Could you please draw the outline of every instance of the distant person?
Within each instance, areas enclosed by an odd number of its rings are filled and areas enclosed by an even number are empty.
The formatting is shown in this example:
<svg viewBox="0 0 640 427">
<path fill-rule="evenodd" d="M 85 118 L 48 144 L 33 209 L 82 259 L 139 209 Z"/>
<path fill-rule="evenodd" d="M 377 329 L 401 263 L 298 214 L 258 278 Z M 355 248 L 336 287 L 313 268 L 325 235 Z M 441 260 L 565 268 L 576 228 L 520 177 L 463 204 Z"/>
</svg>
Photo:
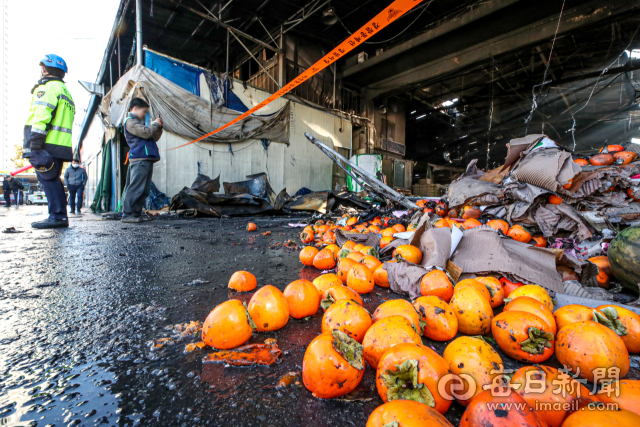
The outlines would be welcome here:
<svg viewBox="0 0 640 427">
<path fill-rule="evenodd" d="M 124 124 L 124 131 L 127 143 L 130 147 L 129 156 L 129 165 L 126 182 L 122 221 L 126 223 L 139 223 L 151 217 L 142 218 L 142 210 L 150 191 L 153 173 L 153 164 L 160 160 L 159 150 L 156 142 L 160 139 L 163 132 L 163 121 L 159 116 L 148 128 L 144 123 L 150 107 L 147 102 L 139 98 L 133 98 L 130 103 L 129 112 Z"/>
<path fill-rule="evenodd" d="M 5 175 L 3 181 L 3 186 L 2 184 L 4 198 L 5 202 L 5 207 L 9 208 L 10 206 L 11 208 L 11 184 L 10 186 L 11 175 Z"/>
<path fill-rule="evenodd" d="M 23 193 L 24 187 L 22 183 L 17 179 L 15 178 L 11 178 L 10 183 L 11 192 L 14 194 L 14 200 L 16 208 L 18 208 L 20 204 L 20 201 L 21 193 Z"/>
<path fill-rule="evenodd" d="M 64 174 L 64 181 L 69 193 L 70 214 L 75 214 L 77 207 L 77 213 L 81 215 L 81 211 L 83 202 L 83 194 L 87 179 L 87 174 L 85 169 L 80 167 L 79 161 L 78 159 L 74 159 L 70 167 L 67 168 Z"/>
<path fill-rule="evenodd" d="M 28 159 L 34 167 L 39 181 L 43 188 L 48 201 L 49 216 L 46 220 L 32 223 L 32 227 L 40 229 L 60 228 L 68 227 L 67 201 L 64 186 L 61 180 L 63 163 L 73 160 L 72 145 L 72 130 L 75 112 L 75 105 L 69 92 L 63 80 L 68 70 L 66 63 L 61 57 L 52 54 L 47 56 L 39 63 L 41 70 L 41 78 L 31 91 L 32 99 L 27 122 L 24 129 L 24 136 L 23 157 Z"/>
</svg>

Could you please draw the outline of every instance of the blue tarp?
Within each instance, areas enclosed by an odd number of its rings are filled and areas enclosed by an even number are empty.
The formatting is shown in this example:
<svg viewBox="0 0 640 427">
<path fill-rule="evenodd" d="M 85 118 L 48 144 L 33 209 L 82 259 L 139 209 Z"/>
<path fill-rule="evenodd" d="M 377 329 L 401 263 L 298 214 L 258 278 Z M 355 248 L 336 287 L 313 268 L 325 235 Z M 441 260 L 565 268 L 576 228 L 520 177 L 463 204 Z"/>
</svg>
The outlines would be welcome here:
<svg viewBox="0 0 640 427">
<path fill-rule="evenodd" d="M 200 96 L 200 88 L 199 79 L 200 75 L 203 71 L 200 69 L 181 62 L 175 61 L 149 51 L 145 51 L 145 67 L 150 69 L 160 75 L 166 78 L 175 84 L 196 95 Z"/>
<path fill-rule="evenodd" d="M 196 95 L 200 96 L 200 74 L 206 72 L 201 69 L 182 62 L 173 60 L 149 51 L 145 51 L 145 66 L 160 75 L 166 78 L 175 84 Z M 231 89 L 228 80 L 223 91 L 225 98 L 224 106 L 235 111 L 243 113 L 249 109 Z M 211 90 L 214 100 L 217 100 L 216 86 L 217 80 L 217 76 L 207 73 L 207 77 L 211 79 L 212 86 Z"/>
</svg>

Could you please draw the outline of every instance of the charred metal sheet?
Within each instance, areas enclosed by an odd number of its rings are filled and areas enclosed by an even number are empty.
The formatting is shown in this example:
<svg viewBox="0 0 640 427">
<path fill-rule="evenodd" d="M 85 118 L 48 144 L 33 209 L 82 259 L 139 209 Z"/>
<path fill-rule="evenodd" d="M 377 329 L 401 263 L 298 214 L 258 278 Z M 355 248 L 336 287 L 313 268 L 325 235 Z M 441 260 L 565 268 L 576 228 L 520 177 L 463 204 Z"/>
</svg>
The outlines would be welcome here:
<svg viewBox="0 0 640 427">
<path fill-rule="evenodd" d="M 224 190 L 226 194 L 237 194 L 248 193 L 254 196 L 268 199 L 271 204 L 275 203 L 276 195 L 269 183 L 266 173 L 262 173 L 258 174 L 247 176 L 248 180 L 239 182 L 229 183 L 223 183 Z"/>
<path fill-rule="evenodd" d="M 215 193 L 219 191 L 220 187 L 220 175 L 216 178 L 212 180 L 206 175 L 199 174 L 198 176 L 192 185 L 191 188 L 197 191 L 208 194 Z"/>
<path fill-rule="evenodd" d="M 286 205 L 286 208 L 291 210 L 314 211 L 322 213 L 327 213 L 327 204 L 329 197 L 329 192 L 315 192 L 300 196 L 299 196 L 290 203 Z"/>
<path fill-rule="evenodd" d="M 417 209 L 417 206 L 403 195 L 398 193 L 358 166 L 342 156 L 332 149 L 309 134 L 305 132 L 305 136 L 308 140 L 319 148 L 340 167 L 360 184 L 364 182 L 363 186 L 369 191 L 384 199 L 389 199 L 410 209 Z M 343 163 L 349 166 L 349 168 L 343 167 Z"/>
</svg>

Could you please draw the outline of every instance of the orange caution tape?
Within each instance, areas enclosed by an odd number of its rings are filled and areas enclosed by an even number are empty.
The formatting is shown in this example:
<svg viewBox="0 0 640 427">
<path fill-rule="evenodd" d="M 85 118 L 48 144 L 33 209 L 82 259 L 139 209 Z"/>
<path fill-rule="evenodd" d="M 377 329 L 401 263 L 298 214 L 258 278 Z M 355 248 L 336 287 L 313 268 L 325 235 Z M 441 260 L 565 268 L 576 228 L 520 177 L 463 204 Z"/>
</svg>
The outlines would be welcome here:
<svg viewBox="0 0 640 427">
<path fill-rule="evenodd" d="M 321 59 L 316 63 L 269 97 L 252 108 L 234 119 L 215 130 L 192 141 L 176 147 L 166 150 L 168 151 L 183 147 L 200 141 L 229 127 L 247 117 L 289 92 L 321 71 L 372 37 L 401 16 L 423 1 L 424 0 L 396 0 L 357 31 L 350 36 L 332 51 Z"/>
</svg>

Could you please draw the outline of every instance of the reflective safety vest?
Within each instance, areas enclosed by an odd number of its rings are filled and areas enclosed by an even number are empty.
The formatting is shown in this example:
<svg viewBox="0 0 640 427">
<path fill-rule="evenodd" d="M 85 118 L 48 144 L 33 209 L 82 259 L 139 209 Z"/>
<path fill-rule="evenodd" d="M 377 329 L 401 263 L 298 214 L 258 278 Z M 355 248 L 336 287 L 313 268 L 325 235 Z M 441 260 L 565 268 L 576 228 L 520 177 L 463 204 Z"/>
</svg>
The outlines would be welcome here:
<svg viewBox="0 0 640 427">
<path fill-rule="evenodd" d="M 72 142 L 72 130 L 75 113 L 75 105 L 70 93 L 61 79 L 54 77 L 43 77 L 32 91 L 32 100 L 28 118 L 24 131 L 23 157 L 28 158 L 31 153 L 31 142 L 35 139 L 45 140 L 44 149 L 54 158 L 71 161 L 73 157 Z"/>
</svg>

